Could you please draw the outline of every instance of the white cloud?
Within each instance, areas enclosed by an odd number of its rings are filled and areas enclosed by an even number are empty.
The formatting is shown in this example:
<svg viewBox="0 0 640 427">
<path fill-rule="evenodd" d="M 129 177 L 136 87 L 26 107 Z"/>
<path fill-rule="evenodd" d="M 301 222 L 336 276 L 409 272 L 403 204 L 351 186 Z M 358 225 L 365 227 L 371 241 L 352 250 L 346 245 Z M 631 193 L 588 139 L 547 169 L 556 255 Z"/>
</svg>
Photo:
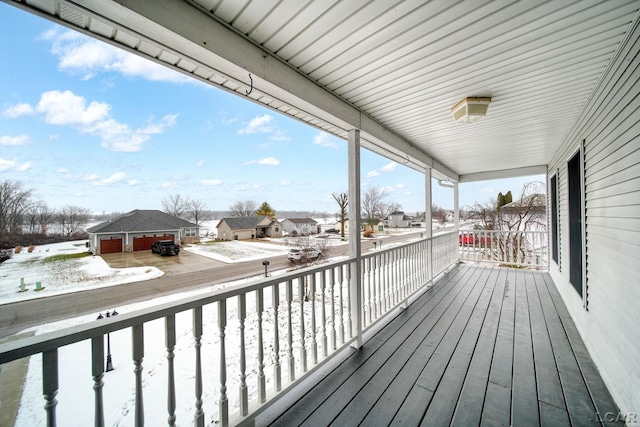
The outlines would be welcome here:
<svg viewBox="0 0 640 427">
<path fill-rule="evenodd" d="M 130 186 L 136 186 L 141 184 L 141 181 L 137 179 L 135 179 L 127 181 L 127 185 Z"/>
<path fill-rule="evenodd" d="M 395 170 L 398 165 L 396 162 L 392 162 L 386 165 L 381 168 L 382 171 L 391 172 Z"/>
<path fill-rule="evenodd" d="M 397 188 L 404 188 L 405 186 L 406 185 L 399 183 L 401 184 L 397 184 L 396 187 Z"/>
<path fill-rule="evenodd" d="M 279 183 L 283 186 L 288 186 L 292 184 L 291 180 L 283 180 Z"/>
<path fill-rule="evenodd" d="M 107 186 L 118 183 L 126 178 L 126 173 L 122 172 L 118 172 L 108 177 L 103 179 L 99 181 L 95 181 L 94 180 L 93 185 L 98 186 Z"/>
<path fill-rule="evenodd" d="M 30 139 L 28 135 L 23 134 L 18 136 L 0 136 L 0 145 L 11 146 L 19 146 L 26 145 L 30 143 Z"/>
<path fill-rule="evenodd" d="M 386 194 L 394 191 L 393 187 L 389 186 L 385 186 L 380 189 L 380 191 L 384 194 Z"/>
<path fill-rule="evenodd" d="M 339 139 L 328 134 L 323 132 L 318 133 L 313 139 L 313 144 L 322 146 L 323 147 L 338 149 L 340 148 L 340 141 Z"/>
<path fill-rule="evenodd" d="M 373 170 L 369 172 L 368 172 L 366 176 L 367 178 L 371 178 L 377 176 L 379 176 L 379 172 L 375 171 L 377 170 Z"/>
<path fill-rule="evenodd" d="M 279 160 L 273 157 L 266 157 L 268 158 L 263 158 L 258 160 L 258 164 L 263 165 L 267 165 L 276 166 L 280 164 Z"/>
<path fill-rule="evenodd" d="M 18 164 L 18 162 L 14 160 L 9 160 L 0 158 L 0 172 L 7 172 L 12 171 L 23 172 L 30 169 L 32 165 L 31 162 L 26 162 L 22 164 Z"/>
<path fill-rule="evenodd" d="M 42 34 L 41 38 L 52 42 L 52 53 L 58 57 L 60 70 L 81 76 L 85 80 L 91 79 L 100 73 L 115 72 L 128 77 L 141 78 L 152 81 L 159 81 L 175 83 L 197 83 L 197 81 L 168 68 L 138 56 L 73 31 L 55 29 Z"/>
<path fill-rule="evenodd" d="M 238 130 L 238 134 L 245 135 L 260 133 L 266 134 L 270 134 L 268 139 L 272 141 L 287 141 L 291 139 L 279 128 L 272 115 L 265 114 L 265 115 L 254 117 L 245 127 Z"/>
<path fill-rule="evenodd" d="M 222 180 L 216 179 L 204 179 L 206 180 L 201 180 L 200 183 L 201 185 L 210 186 L 215 186 L 220 185 L 224 182 Z"/>
<path fill-rule="evenodd" d="M 29 104 L 24 103 L 20 103 L 9 107 L 2 112 L 2 116 L 9 118 L 15 118 L 26 115 L 33 115 L 34 111 L 33 107 Z"/>
<path fill-rule="evenodd" d="M 69 169 L 65 168 L 60 168 L 55 171 L 58 173 L 68 173 L 70 172 Z"/>
<path fill-rule="evenodd" d="M 36 108 L 36 112 L 41 113 L 45 116 L 45 122 L 49 124 L 62 125 L 83 125 L 87 126 L 99 121 L 105 120 L 109 115 L 110 106 L 106 103 L 92 102 L 87 106 L 85 98 L 74 94 L 70 90 L 62 91 L 54 91 L 44 92 Z"/>
<path fill-rule="evenodd" d="M 200 167 L 204 165 L 204 161 L 203 160 L 199 160 L 201 161 L 196 162 L 195 166 L 198 167 Z"/>
<path fill-rule="evenodd" d="M 95 181 L 99 179 L 99 176 L 96 174 L 91 174 L 87 175 L 86 174 L 83 178 L 82 176 L 82 180 L 87 181 Z"/>
<path fill-rule="evenodd" d="M 110 117 L 110 105 L 95 101 L 88 103 L 84 97 L 76 95 L 72 91 L 51 91 L 43 93 L 35 111 L 44 115 L 46 123 L 57 125 L 68 125 L 76 127 L 80 132 L 91 135 L 95 135 L 101 139 L 101 146 L 112 151 L 131 152 L 141 151 L 145 142 L 149 140 L 151 136 L 163 133 L 169 128 L 176 125 L 178 114 L 167 115 L 158 121 L 150 121 L 143 127 L 136 129 L 131 129 L 126 123 L 121 123 Z"/>
<path fill-rule="evenodd" d="M 251 120 L 247 126 L 243 128 L 238 131 L 239 134 L 269 133 L 273 132 L 277 128 L 274 123 L 273 117 L 267 114 L 256 117 Z"/>
</svg>

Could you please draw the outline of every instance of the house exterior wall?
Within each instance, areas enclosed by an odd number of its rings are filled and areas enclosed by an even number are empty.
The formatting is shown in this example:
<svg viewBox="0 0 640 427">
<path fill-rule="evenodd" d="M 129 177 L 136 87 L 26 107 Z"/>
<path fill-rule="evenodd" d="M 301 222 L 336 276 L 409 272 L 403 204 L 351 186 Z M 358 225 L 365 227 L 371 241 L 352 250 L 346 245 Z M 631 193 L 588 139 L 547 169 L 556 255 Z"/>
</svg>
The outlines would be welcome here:
<svg viewBox="0 0 640 427">
<path fill-rule="evenodd" d="M 289 220 L 289 219 L 285 219 L 281 221 L 282 229 L 288 233 L 293 233 L 294 231 L 299 235 L 309 234 L 313 234 L 317 233 L 318 228 L 317 223 L 297 223 Z"/>
<path fill-rule="evenodd" d="M 640 115 L 640 31 L 636 21 L 627 42 L 621 49 L 566 141 L 562 150 L 555 155 L 548 169 L 548 185 L 553 174 L 557 174 L 558 186 L 558 263 L 550 261 L 550 272 L 567 307 L 585 343 L 605 382 L 622 413 L 640 413 L 640 309 L 640 206 Z M 569 282 L 568 180 L 567 162 L 584 140 L 584 209 L 585 226 L 583 250 L 586 254 L 584 300 Z"/>
</svg>

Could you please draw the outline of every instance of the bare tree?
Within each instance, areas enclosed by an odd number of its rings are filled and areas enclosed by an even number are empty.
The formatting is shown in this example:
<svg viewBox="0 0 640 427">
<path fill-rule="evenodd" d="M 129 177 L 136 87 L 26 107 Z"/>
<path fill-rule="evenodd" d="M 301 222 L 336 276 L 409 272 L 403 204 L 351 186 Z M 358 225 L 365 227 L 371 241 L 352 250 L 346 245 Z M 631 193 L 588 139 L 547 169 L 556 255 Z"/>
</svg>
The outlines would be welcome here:
<svg viewBox="0 0 640 427">
<path fill-rule="evenodd" d="M 0 233 L 22 233 L 22 228 L 23 218 L 32 202 L 32 190 L 24 189 L 23 184 L 18 181 L 12 181 L 6 180 L 0 182 Z"/>
<path fill-rule="evenodd" d="M 546 230 L 546 197 L 545 193 L 546 189 L 544 183 L 536 181 L 525 183 L 522 189 L 519 200 L 502 205 L 495 206 L 497 211 L 496 216 L 497 228 L 504 230 L 519 231 Z M 509 198 L 511 192 L 507 192 Z"/>
<path fill-rule="evenodd" d="M 189 203 L 188 212 L 187 212 L 190 219 L 192 221 L 197 225 L 206 220 L 210 219 L 210 214 L 206 210 L 206 203 L 200 200 L 191 200 Z"/>
<path fill-rule="evenodd" d="M 432 204 L 432 218 L 437 220 L 443 226 L 446 222 L 447 217 L 447 213 L 445 209 L 444 209 L 438 205 L 434 204 L 433 206 Z"/>
<path fill-rule="evenodd" d="M 345 230 L 344 232 L 345 225 L 348 215 L 348 197 L 347 193 L 333 193 L 332 195 L 334 199 L 337 203 L 340 209 L 338 215 L 339 215 L 339 219 L 341 226 L 341 238 L 345 238 Z"/>
<path fill-rule="evenodd" d="M 33 234 L 38 233 L 44 235 L 46 235 L 50 225 L 54 222 L 55 215 L 55 211 L 47 206 L 45 202 L 40 201 L 31 204 L 27 210 L 25 216 L 25 221 L 29 228 L 29 232 Z"/>
<path fill-rule="evenodd" d="M 386 203 L 384 211 L 383 216 L 386 217 L 395 212 L 399 212 L 404 210 L 403 209 L 402 205 L 396 202 L 391 202 L 387 204 Z"/>
<path fill-rule="evenodd" d="M 90 209 L 68 205 L 61 208 L 58 212 L 57 217 L 57 221 L 61 228 L 62 234 L 67 237 L 72 237 L 80 232 L 88 220 L 90 215 Z"/>
<path fill-rule="evenodd" d="M 191 203 L 188 198 L 184 198 L 180 194 L 175 194 L 161 200 L 164 212 L 176 217 L 185 219 L 188 215 Z"/>
<path fill-rule="evenodd" d="M 229 207 L 229 216 L 235 217 L 252 216 L 256 212 L 257 204 L 254 200 L 247 200 L 245 201 L 238 201 Z"/>
<path fill-rule="evenodd" d="M 385 212 L 386 206 L 384 201 L 385 195 L 383 191 L 377 187 L 374 186 L 367 189 L 362 196 L 361 207 L 362 215 L 369 225 L 373 227 L 375 219 L 383 217 Z"/>
</svg>

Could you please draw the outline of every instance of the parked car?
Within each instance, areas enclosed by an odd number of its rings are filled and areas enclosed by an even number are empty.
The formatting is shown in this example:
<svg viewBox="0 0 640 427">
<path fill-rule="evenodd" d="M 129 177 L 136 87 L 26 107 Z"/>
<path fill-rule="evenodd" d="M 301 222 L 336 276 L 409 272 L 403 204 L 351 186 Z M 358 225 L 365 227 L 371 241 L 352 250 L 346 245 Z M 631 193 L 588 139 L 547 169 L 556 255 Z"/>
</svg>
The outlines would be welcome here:
<svg viewBox="0 0 640 427">
<path fill-rule="evenodd" d="M 333 228 L 328 228 L 330 229 L 326 229 L 325 232 L 326 233 L 333 234 L 337 234 L 341 232 L 337 229 Z"/>
<path fill-rule="evenodd" d="M 288 260 L 292 262 L 304 262 L 310 259 L 320 259 L 322 256 L 322 252 L 314 248 L 305 248 L 303 249 L 291 249 L 288 254 Z"/>
<path fill-rule="evenodd" d="M 151 249 L 153 253 L 157 253 L 162 256 L 169 255 L 178 255 L 180 251 L 180 245 L 176 244 L 171 240 L 160 240 L 153 243 Z"/>
</svg>

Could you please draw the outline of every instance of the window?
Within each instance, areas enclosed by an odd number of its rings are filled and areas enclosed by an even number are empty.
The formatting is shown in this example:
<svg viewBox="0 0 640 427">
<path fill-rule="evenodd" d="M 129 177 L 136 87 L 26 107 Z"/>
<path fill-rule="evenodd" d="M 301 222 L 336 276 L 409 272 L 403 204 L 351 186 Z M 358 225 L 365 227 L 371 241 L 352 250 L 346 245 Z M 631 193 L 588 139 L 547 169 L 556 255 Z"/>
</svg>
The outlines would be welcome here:
<svg viewBox="0 0 640 427">
<path fill-rule="evenodd" d="M 195 237 L 196 235 L 196 229 L 190 228 L 186 229 L 184 229 L 184 233 L 185 237 Z"/>
<path fill-rule="evenodd" d="M 552 258 L 559 267 L 558 234 L 558 202 L 557 179 L 558 175 L 556 174 L 551 177 L 550 182 L 550 210 L 551 232 L 550 239 L 551 237 Z"/>
<path fill-rule="evenodd" d="M 584 214 L 583 192 L 582 147 L 568 160 L 567 166 L 568 182 L 568 207 L 569 221 L 568 225 L 569 239 L 569 276 L 570 282 L 582 298 L 583 296 L 583 269 L 584 265 L 583 260 L 583 240 L 584 226 L 583 222 Z"/>
</svg>

